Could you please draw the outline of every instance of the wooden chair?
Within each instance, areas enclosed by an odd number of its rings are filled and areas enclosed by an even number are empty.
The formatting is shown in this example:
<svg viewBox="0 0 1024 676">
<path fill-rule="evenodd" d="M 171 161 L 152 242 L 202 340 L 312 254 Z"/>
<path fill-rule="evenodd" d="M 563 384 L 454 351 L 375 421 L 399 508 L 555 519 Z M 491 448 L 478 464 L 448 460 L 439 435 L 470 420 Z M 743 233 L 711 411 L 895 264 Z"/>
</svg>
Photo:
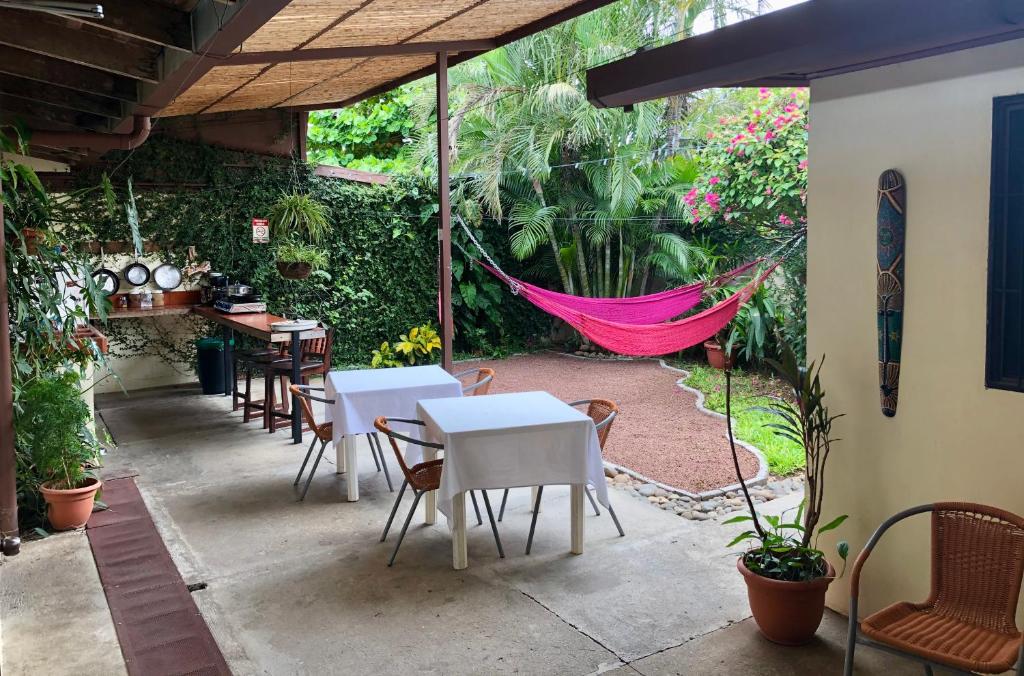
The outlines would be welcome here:
<svg viewBox="0 0 1024 676">
<path fill-rule="evenodd" d="M 286 392 L 286 382 L 291 379 L 292 365 L 290 344 L 284 343 L 279 357 L 278 353 L 260 355 L 247 362 L 245 389 L 243 397 L 245 409 L 244 422 L 248 422 L 250 418 L 249 410 L 256 409 L 262 413 L 264 429 L 271 433 L 282 427 L 291 426 L 290 402 Z M 308 384 L 312 376 L 325 375 L 330 368 L 330 358 L 333 346 L 334 328 L 327 330 L 323 337 L 301 340 L 300 345 L 300 366 L 301 384 Z M 254 371 L 262 371 L 264 376 L 264 400 L 256 402 L 251 402 L 251 380 Z M 275 380 L 280 383 L 281 402 L 279 407 L 276 400 Z"/>
<path fill-rule="evenodd" d="M 397 439 L 426 448 L 444 450 L 444 445 L 415 439 L 396 433 L 390 428 L 389 423 L 396 422 L 425 426 L 420 420 L 381 417 L 375 420 L 376 429 L 387 436 L 403 474 L 404 480 L 380 539 L 380 543 L 385 541 L 407 487 L 411 487 L 415 497 L 404 523 L 397 542 L 388 563 L 389 568 L 393 564 L 420 500 L 425 493 L 439 489 L 444 459 L 431 460 L 416 464 L 411 467 L 407 466 L 403 454 L 397 445 Z M 483 490 L 483 497 L 500 558 L 504 558 L 504 553 L 487 493 Z"/>
<path fill-rule="evenodd" d="M 293 484 L 298 485 L 317 442 L 320 441 L 320 448 L 300 495 L 299 501 L 303 501 L 328 443 L 333 439 L 333 426 L 331 422 L 317 424 L 312 408 L 312 401 L 333 405 L 334 401 L 310 394 L 313 392 L 322 392 L 323 388 L 292 384 L 288 387 L 289 392 L 297 397 L 301 408 L 302 414 L 313 433 L 313 438 Z M 371 450 L 378 472 L 383 470 L 390 492 L 394 491 L 379 439 L 376 434 L 367 434 Z"/>
<path fill-rule="evenodd" d="M 876 530 L 855 562 L 851 577 L 851 595 L 845 675 L 853 675 L 855 647 L 859 644 L 898 654 L 922 663 L 926 674 L 932 675 L 932 666 L 939 666 L 957 673 L 1001 673 L 1012 668 L 1015 662 L 1018 676 L 1024 674 L 1024 639 L 1014 623 L 1024 568 L 1024 518 L 1000 509 L 978 504 L 949 502 L 923 505 L 903 511 L 887 520 Z M 931 558 L 931 594 L 921 603 L 899 602 L 869 616 L 858 624 L 857 613 L 861 570 L 883 534 L 895 523 L 921 513 L 930 513 L 932 525 Z"/>
<path fill-rule="evenodd" d="M 462 390 L 462 395 L 486 395 L 495 377 L 495 370 L 484 367 L 466 369 L 452 376 L 461 381 L 475 375 L 476 377 L 474 381 L 463 385 Z"/>
<path fill-rule="evenodd" d="M 603 451 L 611 426 L 619 411 L 618 406 L 610 400 L 599 399 L 574 401 L 568 405 L 576 407 L 586 406 L 588 416 L 594 421 L 600 446 Z M 530 554 L 544 486 L 539 486 L 537 489 L 526 550 L 526 555 Z M 595 516 L 600 516 L 600 509 L 588 486 L 584 489 L 587 497 L 595 512 Z M 609 504 L 609 511 L 620 537 L 626 536 L 613 508 Z M 500 507 L 498 520 L 502 521 L 507 499 L 510 489 L 505 489 Z"/>
</svg>

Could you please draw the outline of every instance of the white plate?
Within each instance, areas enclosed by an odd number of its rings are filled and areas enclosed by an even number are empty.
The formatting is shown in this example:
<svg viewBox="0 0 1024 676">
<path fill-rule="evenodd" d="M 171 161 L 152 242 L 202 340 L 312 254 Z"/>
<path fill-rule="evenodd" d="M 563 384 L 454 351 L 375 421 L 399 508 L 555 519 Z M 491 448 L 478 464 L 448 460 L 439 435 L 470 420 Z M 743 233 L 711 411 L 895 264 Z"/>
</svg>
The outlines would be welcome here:
<svg viewBox="0 0 1024 676">
<path fill-rule="evenodd" d="M 304 331 L 310 330 L 318 327 L 318 322 L 314 320 L 287 320 L 289 321 L 275 322 L 271 324 L 272 331 L 279 332 Z"/>
</svg>

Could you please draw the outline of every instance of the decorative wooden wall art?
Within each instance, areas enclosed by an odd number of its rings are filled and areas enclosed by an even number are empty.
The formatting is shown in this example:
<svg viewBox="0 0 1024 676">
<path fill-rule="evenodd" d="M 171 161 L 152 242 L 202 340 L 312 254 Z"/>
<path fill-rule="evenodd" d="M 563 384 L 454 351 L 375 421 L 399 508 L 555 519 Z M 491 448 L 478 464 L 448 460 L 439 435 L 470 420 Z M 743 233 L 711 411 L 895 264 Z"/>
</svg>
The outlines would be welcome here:
<svg viewBox="0 0 1024 676">
<path fill-rule="evenodd" d="M 878 182 L 877 205 L 877 318 L 880 396 L 882 413 L 888 417 L 895 417 L 898 402 L 904 303 L 904 264 L 906 217 L 906 190 L 904 178 L 900 172 L 891 169 L 882 173 Z"/>
</svg>

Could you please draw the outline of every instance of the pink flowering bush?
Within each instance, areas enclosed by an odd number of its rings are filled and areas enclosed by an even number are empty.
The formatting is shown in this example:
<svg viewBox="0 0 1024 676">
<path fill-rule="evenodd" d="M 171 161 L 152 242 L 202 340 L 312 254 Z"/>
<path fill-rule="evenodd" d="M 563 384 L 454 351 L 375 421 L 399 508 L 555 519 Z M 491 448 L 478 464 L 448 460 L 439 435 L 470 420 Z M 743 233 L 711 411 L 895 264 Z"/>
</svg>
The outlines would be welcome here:
<svg viewBox="0 0 1024 676">
<path fill-rule="evenodd" d="M 806 89 L 763 89 L 740 115 L 720 118 L 718 125 L 708 132 L 706 145 L 699 158 L 700 176 L 683 199 L 691 222 L 708 226 L 731 225 L 766 236 L 772 236 L 773 231 L 794 232 L 806 225 L 807 151 L 807 112 L 808 98 Z"/>
</svg>

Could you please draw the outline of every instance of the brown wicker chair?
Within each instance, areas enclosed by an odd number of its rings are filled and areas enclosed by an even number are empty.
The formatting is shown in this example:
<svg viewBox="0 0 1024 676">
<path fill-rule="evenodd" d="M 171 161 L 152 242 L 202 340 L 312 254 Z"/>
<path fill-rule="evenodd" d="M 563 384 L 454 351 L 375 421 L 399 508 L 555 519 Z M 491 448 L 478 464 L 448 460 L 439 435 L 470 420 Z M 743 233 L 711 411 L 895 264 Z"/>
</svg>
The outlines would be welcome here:
<svg viewBox="0 0 1024 676">
<path fill-rule="evenodd" d="M 619 412 L 618 406 L 613 401 L 601 399 L 573 401 L 568 405 L 576 407 L 587 406 L 587 415 L 594 421 L 600 446 L 603 450 L 612 425 Z M 537 490 L 526 550 L 526 554 L 530 554 L 541 498 L 544 486 L 539 486 Z M 609 512 L 620 536 L 624 537 L 625 533 L 613 508 L 609 505 Z M 588 486 L 584 492 L 593 508 L 596 516 L 600 516 L 600 510 Z M 510 489 L 505 489 L 500 507 L 498 521 L 502 520 Z"/>
<path fill-rule="evenodd" d="M 485 395 L 487 394 L 495 376 L 495 370 L 484 367 L 467 369 L 452 376 L 461 381 L 474 375 L 477 377 L 472 383 L 464 384 L 462 390 L 462 395 Z"/>
<path fill-rule="evenodd" d="M 932 665 L 960 673 L 1003 673 L 1017 664 L 1016 674 L 1024 674 L 1024 639 L 1014 623 L 1024 569 L 1024 518 L 1000 509 L 977 504 L 949 502 L 923 505 L 906 510 L 885 521 L 872 536 L 856 561 L 851 576 L 851 600 L 845 675 L 852 676 L 855 650 L 857 643 L 912 658 L 923 664 L 926 674 L 932 674 Z M 932 529 L 931 594 L 921 603 L 899 602 L 872 614 L 858 624 L 857 611 L 861 570 L 881 536 L 895 523 L 920 513 L 931 513 Z"/>
<path fill-rule="evenodd" d="M 403 474 L 404 480 L 380 539 L 380 543 L 385 541 L 407 487 L 411 487 L 415 497 L 388 563 L 389 567 L 393 565 L 399 549 L 421 498 L 426 492 L 439 489 L 444 459 L 439 459 L 422 462 L 409 467 L 405 461 L 404 455 L 398 447 L 397 440 L 437 450 L 443 450 L 444 446 L 440 444 L 414 439 L 395 432 L 390 428 L 389 423 L 396 422 L 424 426 L 422 421 L 410 419 L 392 418 L 381 416 L 374 421 L 376 429 L 387 436 Z M 504 558 L 504 553 L 491 507 L 486 491 L 482 491 L 485 504 L 500 558 Z"/>
<path fill-rule="evenodd" d="M 317 424 L 312 408 L 312 402 L 316 401 L 331 405 L 335 402 L 312 394 L 310 392 L 322 392 L 323 388 L 312 387 L 307 385 L 289 385 L 288 390 L 297 397 L 301 408 L 302 414 L 313 433 L 313 437 L 293 485 L 298 485 L 317 442 L 320 441 L 320 448 L 300 495 L 299 501 L 303 501 L 309 488 L 310 484 L 325 451 L 327 444 L 331 442 L 333 435 L 333 426 L 331 422 Z M 370 443 L 371 453 L 377 466 L 377 472 L 383 470 L 390 492 L 394 491 L 379 439 L 375 433 L 366 435 Z"/>
</svg>

